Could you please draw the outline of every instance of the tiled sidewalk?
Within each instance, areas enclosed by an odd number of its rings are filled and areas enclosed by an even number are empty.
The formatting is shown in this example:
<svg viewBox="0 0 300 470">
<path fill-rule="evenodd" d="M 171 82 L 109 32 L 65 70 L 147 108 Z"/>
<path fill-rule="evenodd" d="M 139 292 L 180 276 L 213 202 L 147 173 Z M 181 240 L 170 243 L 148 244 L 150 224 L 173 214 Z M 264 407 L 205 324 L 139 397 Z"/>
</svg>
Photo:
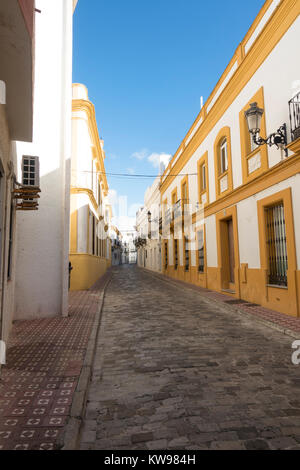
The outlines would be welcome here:
<svg viewBox="0 0 300 470">
<path fill-rule="evenodd" d="M 69 301 L 69 317 L 16 322 L 13 327 L 8 346 L 7 359 L 7 365 L 2 368 L 0 386 L 0 450 L 53 450 L 59 448 L 58 442 L 68 417 L 72 400 L 79 378 L 96 312 L 99 307 L 100 293 L 108 280 L 111 273 L 107 272 L 89 291 L 70 292 Z"/>
<path fill-rule="evenodd" d="M 251 315 L 262 321 L 267 322 L 271 325 L 276 325 L 280 328 L 286 330 L 296 333 L 300 333 L 300 324 L 300 318 L 289 316 L 263 307 L 259 305 L 248 302 L 238 299 L 232 298 L 228 295 L 206 289 L 198 286 L 174 279 L 158 273 L 152 273 L 155 275 L 167 281 L 173 282 L 176 284 L 187 287 L 199 292 L 203 296 L 209 298 L 214 301 L 224 303 L 224 305 L 229 306 L 234 309 Z M 300 334 L 299 335 L 300 340 Z"/>
</svg>

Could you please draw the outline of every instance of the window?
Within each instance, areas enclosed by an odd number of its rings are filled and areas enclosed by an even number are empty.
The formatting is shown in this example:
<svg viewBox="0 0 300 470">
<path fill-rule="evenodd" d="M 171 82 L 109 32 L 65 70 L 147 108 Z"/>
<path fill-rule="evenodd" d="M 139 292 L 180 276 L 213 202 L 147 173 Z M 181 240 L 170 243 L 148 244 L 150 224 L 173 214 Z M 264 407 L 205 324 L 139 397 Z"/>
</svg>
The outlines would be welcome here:
<svg viewBox="0 0 300 470">
<path fill-rule="evenodd" d="M 287 249 L 286 230 L 284 208 L 284 206 L 282 202 L 273 206 L 265 208 L 266 230 L 266 236 L 268 260 L 269 276 L 269 284 L 274 285 L 287 286 L 287 280 L 288 260 Z"/>
<path fill-rule="evenodd" d="M 243 184 L 255 178 L 268 169 L 268 145 L 259 146 L 254 143 L 252 135 L 249 132 L 247 122 L 245 116 L 245 112 L 253 102 L 257 102 L 259 107 L 265 109 L 264 100 L 264 91 L 262 86 L 253 97 L 251 97 L 241 110 L 239 114 L 240 129 L 241 151 L 242 164 Z M 265 113 L 264 113 L 261 120 L 261 125 L 260 134 L 262 137 L 266 137 L 266 128 Z"/>
<path fill-rule="evenodd" d="M 101 188 L 99 182 L 98 184 L 98 206 L 102 205 L 101 204 Z"/>
<path fill-rule="evenodd" d="M 25 156 L 23 156 L 22 161 L 22 184 L 25 186 L 30 186 L 39 187 L 40 182 L 39 179 L 39 157 Z"/>
<path fill-rule="evenodd" d="M 198 171 L 198 200 L 199 204 L 208 204 L 209 202 L 209 191 L 208 170 L 208 152 L 206 152 L 198 161 L 197 165 Z"/>
<path fill-rule="evenodd" d="M 174 269 L 177 270 L 178 266 L 178 239 L 174 239 Z"/>
<path fill-rule="evenodd" d="M 198 251 L 198 271 L 203 273 L 204 271 L 204 232 L 205 231 L 201 230 L 197 232 Z"/>
<path fill-rule="evenodd" d="M 220 147 L 220 163 L 219 161 L 220 169 L 220 175 L 224 174 L 228 169 L 228 164 L 227 145 L 227 140 L 226 138 L 221 142 Z"/>
<path fill-rule="evenodd" d="M 165 246 L 165 269 L 169 268 L 168 267 L 168 244 L 166 241 Z"/>
<path fill-rule="evenodd" d="M 176 204 L 177 200 L 177 189 L 175 189 L 172 193 L 172 219 L 174 219 L 175 213 Z"/>
<path fill-rule="evenodd" d="M 185 176 L 182 181 L 181 184 L 181 205 L 182 213 L 184 214 L 185 212 L 189 213 L 189 207 L 185 207 L 189 204 L 189 199 L 188 180 L 188 176 Z"/>
<path fill-rule="evenodd" d="M 201 179 L 201 187 L 202 191 L 206 191 L 206 165 L 205 163 L 201 165 L 201 171 L 200 169 Z"/>
<path fill-rule="evenodd" d="M 189 247 L 189 243 L 187 238 L 185 238 L 185 271 L 189 271 L 190 258 Z"/>
<path fill-rule="evenodd" d="M 221 129 L 215 141 L 214 148 L 215 175 L 216 191 L 216 197 L 218 198 L 222 197 L 226 194 L 233 189 L 232 176 L 232 170 L 231 147 L 231 134 L 230 129 L 228 126 Z"/>
<path fill-rule="evenodd" d="M 187 185 L 185 182 L 182 186 L 182 198 L 185 203 L 187 200 Z"/>
</svg>

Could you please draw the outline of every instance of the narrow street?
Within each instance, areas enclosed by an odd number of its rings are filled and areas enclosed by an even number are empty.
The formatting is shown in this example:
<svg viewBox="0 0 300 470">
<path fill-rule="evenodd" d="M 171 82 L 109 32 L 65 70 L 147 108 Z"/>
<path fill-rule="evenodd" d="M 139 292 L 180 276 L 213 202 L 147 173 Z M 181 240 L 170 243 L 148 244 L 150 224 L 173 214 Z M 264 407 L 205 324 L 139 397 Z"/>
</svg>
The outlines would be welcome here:
<svg viewBox="0 0 300 470">
<path fill-rule="evenodd" d="M 81 437 L 81 449 L 103 449 L 107 450 L 136 449 L 287 449 L 300 448 L 300 388 L 299 367 L 292 364 L 291 359 L 293 338 L 269 328 L 256 321 L 218 307 L 205 299 L 198 293 L 162 280 L 134 266 L 123 266 L 113 270 L 113 276 L 106 293 L 85 419 Z"/>
</svg>

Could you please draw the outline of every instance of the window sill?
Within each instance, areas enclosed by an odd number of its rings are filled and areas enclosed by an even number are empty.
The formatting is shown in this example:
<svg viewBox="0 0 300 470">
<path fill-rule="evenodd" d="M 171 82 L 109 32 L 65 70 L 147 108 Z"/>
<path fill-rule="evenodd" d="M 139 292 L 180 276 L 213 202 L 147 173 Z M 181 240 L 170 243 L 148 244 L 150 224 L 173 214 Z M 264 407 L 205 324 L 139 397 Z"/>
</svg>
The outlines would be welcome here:
<svg viewBox="0 0 300 470">
<path fill-rule="evenodd" d="M 267 287 L 279 289 L 288 290 L 288 286 L 276 285 L 271 284 L 267 284 Z"/>
</svg>

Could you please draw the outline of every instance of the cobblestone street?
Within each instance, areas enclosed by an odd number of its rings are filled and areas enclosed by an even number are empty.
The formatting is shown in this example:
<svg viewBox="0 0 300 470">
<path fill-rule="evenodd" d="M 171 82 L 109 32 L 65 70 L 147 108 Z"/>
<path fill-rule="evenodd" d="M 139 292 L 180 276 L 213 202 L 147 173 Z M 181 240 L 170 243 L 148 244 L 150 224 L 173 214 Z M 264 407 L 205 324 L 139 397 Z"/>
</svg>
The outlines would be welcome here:
<svg viewBox="0 0 300 470">
<path fill-rule="evenodd" d="M 138 268 L 124 266 L 113 270 L 113 277 L 106 294 L 84 424 L 81 436 L 81 449 L 103 449 L 107 450 L 136 449 L 192 449 L 300 449 L 300 368 L 291 363 L 292 345 L 294 339 L 259 323 L 255 320 L 217 306 L 197 292 L 163 281 Z"/>
</svg>

